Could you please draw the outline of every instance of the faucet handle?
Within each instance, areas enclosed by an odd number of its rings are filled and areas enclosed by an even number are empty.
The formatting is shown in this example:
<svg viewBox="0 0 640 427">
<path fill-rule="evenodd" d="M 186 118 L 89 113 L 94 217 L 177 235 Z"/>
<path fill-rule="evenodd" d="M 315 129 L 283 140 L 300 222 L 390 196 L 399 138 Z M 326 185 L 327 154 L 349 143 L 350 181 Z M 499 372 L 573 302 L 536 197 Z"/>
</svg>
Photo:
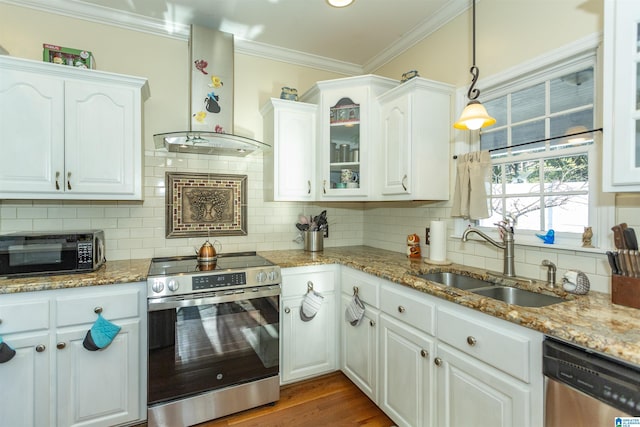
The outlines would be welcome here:
<svg viewBox="0 0 640 427">
<path fill-rule="evenodd" d="M 556 287 L 555 286 L 556 278 L 556 271 L 557 269 L 555 264 L 549 260 L 547 259 L 546 259 L 542 261 L 542 266 L 547 267 L 547 285 L 552 288 Z"/>
</svg>

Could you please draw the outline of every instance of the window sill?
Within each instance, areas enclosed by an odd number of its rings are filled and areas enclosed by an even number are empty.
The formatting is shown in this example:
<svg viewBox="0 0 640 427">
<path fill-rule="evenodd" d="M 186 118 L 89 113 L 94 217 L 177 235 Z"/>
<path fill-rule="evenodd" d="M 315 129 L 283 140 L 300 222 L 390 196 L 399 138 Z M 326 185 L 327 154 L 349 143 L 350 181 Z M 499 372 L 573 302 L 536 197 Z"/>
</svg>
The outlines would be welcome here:
<svg viewBox="0 0 640 427">
<path fill-rule="evenodd" d="M 525 238 L 518 241 L 517 237 L 514 243 L 516 247 L 526 247 L 558 250 L 562 250 L 595 254 L 600 254 L 604 255 L 608 249 L 598 248 L 600 247 L 589 248 L 568 244 L 546 244 L 539 242 L 535 242 Z M 469 235 L 469 240 L 489 243 L 482 238 L 473 235 Z M 457 239 L 461 239 L 461 235 L 452 234 L 449 238 Z M 489 236 L 496 239 L 493 240 L 499 241 L 499 239 L 495 236 Z"/>
</svg>

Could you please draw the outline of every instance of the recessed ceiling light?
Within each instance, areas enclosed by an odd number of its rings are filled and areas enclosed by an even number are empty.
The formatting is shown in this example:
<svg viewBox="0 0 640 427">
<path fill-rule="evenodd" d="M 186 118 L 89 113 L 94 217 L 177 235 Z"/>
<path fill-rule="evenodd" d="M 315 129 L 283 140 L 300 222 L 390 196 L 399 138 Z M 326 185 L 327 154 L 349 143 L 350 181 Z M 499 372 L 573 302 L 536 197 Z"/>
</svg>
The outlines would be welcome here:
<svg viewBox="0 0 640 427">
<path fill-rule="evenodd" d="M 350 5 L 356 0 L 326 0 L 329 5 L 334 7 L 339 8 L 345 7 Z"/>
</svg>

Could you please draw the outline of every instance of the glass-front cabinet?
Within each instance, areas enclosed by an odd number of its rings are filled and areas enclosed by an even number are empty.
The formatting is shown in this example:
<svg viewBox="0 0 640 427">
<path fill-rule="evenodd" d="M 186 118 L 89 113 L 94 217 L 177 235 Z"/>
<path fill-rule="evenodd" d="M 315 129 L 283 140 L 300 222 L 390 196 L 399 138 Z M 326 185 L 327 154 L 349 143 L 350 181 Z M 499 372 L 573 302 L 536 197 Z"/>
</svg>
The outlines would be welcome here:
<svg viewBox="0 0 640 427">
<path fill-rule="evenodd" d="M 377 96 L 398 85 L 399 81 L 372 75 L 359 76 L 319 82 L 301 97 L 302 101 L 319 104 L 318 135 L 316 147 L 318 182 L 319 188 L 315 189 L 319 200 L 366 200 L 372 195 L 374 171 L 372 165 L 377 135 L 376 129 L 379 110 L 376 100 Z"/>
<path fill-rule="evenodd" d="M 603 190 L 613 192 L 640 191 L 640 0 L 605 0 L 604 53 L 604 77 L 603 92 L 604 96 L 603 133 Z"/>
</svg>

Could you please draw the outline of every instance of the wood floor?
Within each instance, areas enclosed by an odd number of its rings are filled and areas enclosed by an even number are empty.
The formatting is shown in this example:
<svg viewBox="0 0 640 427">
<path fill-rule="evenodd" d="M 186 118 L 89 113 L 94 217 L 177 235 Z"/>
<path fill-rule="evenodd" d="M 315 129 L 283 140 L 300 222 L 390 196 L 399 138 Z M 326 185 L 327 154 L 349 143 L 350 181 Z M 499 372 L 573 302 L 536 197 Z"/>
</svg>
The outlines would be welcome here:
<svg viewBox="0 0 640 427">
<path fill-rule="evenodd" d="M 377 406 L 340 372 L 336 372 L 321 377 L 287 386 L 281 387 L 280 400 L 274 405 L 268 405 L 256 408 L 198 425 L 198 427 L 298 427 L 345 426 L 389 427 L 395 425 Z"/>
</svg>

